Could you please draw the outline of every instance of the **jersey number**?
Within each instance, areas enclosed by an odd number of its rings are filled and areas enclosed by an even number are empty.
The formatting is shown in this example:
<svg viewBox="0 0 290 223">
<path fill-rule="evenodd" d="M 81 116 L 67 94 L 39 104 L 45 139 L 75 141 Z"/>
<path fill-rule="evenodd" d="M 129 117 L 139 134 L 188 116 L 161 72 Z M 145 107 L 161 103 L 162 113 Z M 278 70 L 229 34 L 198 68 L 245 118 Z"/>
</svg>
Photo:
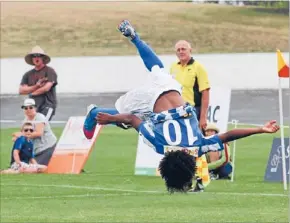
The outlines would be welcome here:
<svg viewBox="0 0 290 223">
<path fill-rule="evenodd" d="M 164 138 L 168 144 L 173 146 L 180 145 L 182 140 L 182 134 L 180 124 L 175 120 L 169 120 L 165 122 L 164 121 L 163 130 Z M 186 128 L 186 133 L 183 134 L 187 136 L 188 144 L 190 146 L 192 146 L 197 139 L 198 138 L 193 135 L 193 131 L 192 128 L 190 124 L 190 120 L 188 119 L 184 119 L 185 124 Z M 170 136 L 169 129 L 169 125 L 172 124 L 174 128 L 175 136 L 176 134 L 175 141 L 172 141 Z"/>
</svg>

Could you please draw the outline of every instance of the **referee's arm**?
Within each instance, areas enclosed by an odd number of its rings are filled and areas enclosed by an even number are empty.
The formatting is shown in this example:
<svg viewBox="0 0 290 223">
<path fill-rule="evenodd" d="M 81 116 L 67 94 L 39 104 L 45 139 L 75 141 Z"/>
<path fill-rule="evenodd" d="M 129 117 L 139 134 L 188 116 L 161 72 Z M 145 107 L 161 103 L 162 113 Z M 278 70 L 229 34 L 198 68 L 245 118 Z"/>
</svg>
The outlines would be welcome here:
<svg viewBox="0 0 290 223">
<path fill-rule="evenodd" d="M 200 64 L 198 64 L 197 75 L 197 79 L 199 87 L 199 91 L 200 91 L 202 95 L 201 98 L 201 103 L 200 120 L 199 124 L 201 129 L 203 129 L 206 127 L 207 123 L 207 112 L 209 104 L 209 94 L 210 86 L 207 73 L 203 66 Z"/>
</svg>

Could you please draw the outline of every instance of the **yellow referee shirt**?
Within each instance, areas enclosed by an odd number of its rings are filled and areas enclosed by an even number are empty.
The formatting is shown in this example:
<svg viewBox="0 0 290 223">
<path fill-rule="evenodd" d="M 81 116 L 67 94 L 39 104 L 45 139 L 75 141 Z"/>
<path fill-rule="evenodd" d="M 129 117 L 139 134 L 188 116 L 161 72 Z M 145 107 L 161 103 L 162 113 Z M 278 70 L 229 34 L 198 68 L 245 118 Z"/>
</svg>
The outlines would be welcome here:
<svg viewBox="0 0 290 223">
<path fill-rule="evenodd" d="M 198 62 L 191 58 L 187 65 L 183 66 L 180 63 L 180 62 L 172 64 L 172 65 L 170 69 L 170 73 L 182 86 L 182 96 L 184 100 L 194 106 L 199 107 L 201 106 L 201 92 L 206 89 L 210 89 L 210 86 L 207 73 L 202 65 Z"/>
</svg>

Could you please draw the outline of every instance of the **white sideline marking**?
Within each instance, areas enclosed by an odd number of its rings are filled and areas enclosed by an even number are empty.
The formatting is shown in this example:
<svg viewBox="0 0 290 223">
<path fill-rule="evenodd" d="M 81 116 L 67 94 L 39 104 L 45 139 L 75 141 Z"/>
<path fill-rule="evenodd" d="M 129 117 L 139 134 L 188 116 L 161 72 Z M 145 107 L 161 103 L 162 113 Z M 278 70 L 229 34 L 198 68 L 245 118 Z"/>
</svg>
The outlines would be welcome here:
<svg viewBox="0 0 290 223">
<path fill-rule="evenodd" d="M 67 185 L 54 185 L 36 184 L 0 184 L 2 186 L 20 186 L 37 187 L 49 187 L 66 188 L 79 189 L 96 190 L 113 191 L 125 192 L 142 193 L 163 193 L 165 192 L 159 191 L 151 191 L 133 190 L 124 189 L 112 188 L 95 187 L 85 186 Z"/>
<path fill-rule="evenodd" d="M 16 199 L 18 200 L 35 199 L 47 199 L 64 198 L 76 198 L 93 197 L 99 197 L 116 196 L 120 196 L 126 195 L 124 196 L 132 195 L 129 193 L 124 193 L 120 194 L 114 193 L 115 194 L 110 193 L 107 193 L 103 194 L 84 194 L 74 195 L 76 194 L 70 195 L 63 195 L 45 196 L 38 196 L 20 197 L 12 197 L 14 196 L 8 197 L 1 197 L 1 200 L 12 200 Z"/>
<path fill-rule="evenodd" d="M 30 222 L 47 222 L 47 216 L 35 215 L 25 215 L 21 214 L 20 216 L 18 215 L 5 215 L 1 214 L 0 222 L 2 219 L 3 223 L 7 219 L 12 219 L 15 221 L 13 222 L 18 222 L 17 220 L 21 219 L 21 220 L 25 218 L 26 219 L 30 219 Z M 60 217 L 58 216 L 50 215 L 49 218 L 50 221 L 54 220 L 56 220 L 52 222 L 60 222 Z M 61 216 L 61 220 L 68 220 L 68 222 L 72 222 L 72 218 Z M 74 218 L 80 219 L 78 216 L 74 216 Z M 75 219 L 75 222 L 79 222 Z M 81 217 L 83 218 L 82 215 Z M 37 221 L 32 221 L 35 220 Z"/>
<path fill-rule="evenodd" d="M 168 192 L 164 191 L 149 191 L 137 190 L 133 190 L 114 188 L 92 187 L 86 186 L 66 185 L 56 185 L 36 184 L 1 184 L 1 186 L 19 186 L 38 187 L 47 187 L 66 188 L 82 189 L 93 190 L 113 191 L 114 191 L 134 193 L 144 193 L 161 194 L 165 194 Z M 226 195 L 247 196 L 251 196 L 280 197 L 288 197 L 288 195 L 286 194 L 265 193 L 252 193 L 244 192 L 246 193 L 228 192 L 204 192 L 205 194 L 222 195 Z M 199 193 L 187 193 L 190 194 L 201 194 Z"/>
</svg>

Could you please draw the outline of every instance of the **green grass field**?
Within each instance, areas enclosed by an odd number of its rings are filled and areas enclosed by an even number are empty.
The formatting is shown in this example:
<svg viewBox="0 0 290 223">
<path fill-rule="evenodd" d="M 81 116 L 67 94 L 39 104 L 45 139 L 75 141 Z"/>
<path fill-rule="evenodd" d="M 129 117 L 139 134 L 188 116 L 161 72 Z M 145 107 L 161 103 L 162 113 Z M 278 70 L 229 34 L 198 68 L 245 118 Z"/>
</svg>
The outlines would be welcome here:
<svg viewBox="0 0 290 223">
<path fill-rule="evenodd" d="M 85 167 L 86 172 L 79 175 L 25 175 L 1 176 L 1 217 L 0 222 L 288 222 L 288 198 L 281 183 L 267 183 L 263 181 L 264 174 L 272 141 L 275 135 L 262 135 L 250 137 L 237 142 L 236 167 L 236 176 L 234 184 L 228 181 L 214 181 L 207 187 L 206 192 L 198 194 L 176 194 L 170 195 L 166 192 L 163 182 L 160 177 L 134 176 L 134 169 L 136 153 L 137 135 L 134 131 L 125 131 L 111 127 L 106 127 L 102 131 L 94 149 Z M 1 168 L 6 168 L 10 157 L 10 150 L 12 145 L 11 134 L 16 129 L 1 129 Z M 62 128 L 54 128 L 55 133 L 60 136 Z"/>
<path fill-rule="evenodd" d="M 53 57 L 58 56 L 87 56 L 110 55 L 121 55 L 136 54 L 136 50 L 124 38 L 116 29 L 119 22 L 124 19 L 130 19 L 144 40 L 148 42 L 158 54 L 174 54 L 174 44 L 180 39 L 185 39 L 192 43 L 193 53 L 211 53 L 228 52 L 232 53 L 249 52 L 275 52 L 276 48 L 288 52 L 289 16 L 285 14 L 272 13 L 252 7 L 238 7 L 213 4 L 193 4 L 189 2 L 154 2 L 150 1 L 134 2 L 123 1 L 101 2 L 43 2 L 1 2 L 1 40 L 0 57 L 23 57 L 34 45 L 38 44 Z"/>
<path fill-rule="evenodd" d="M 135 176 L 134 171 L 137 142 L 137 134 L 133 131 L 125 131 L 107 126 L 103 130 L 85 167 L 86 172 L 79 175 L 23 175 L 1 176 L 1 195 L 0 222 L 208 222 L 288 222 L 288 193 L 284 191 L 282 183 L 267 183 L 263 181 L 272 141 L 275 136 L 271 135 L 254 136 L 237 142 L 236 176 L 234 184 L 228 181 L 214 181 L 206 188 L 206 192 L 198 194 L 167 194 L 161 177 Z M 137 53 L 116 29 L 116 25 L 123 19 L 130 19 L 141 35 L 154 49 L 159 54 L 173 54 L 174 43 L 180 39 L 188 39 L 192 44 L 194 53 L 241 52 L 273 52 L 278 48 L 282 51 L 288 51 L 289 16 L 258 11 L 251 7 L 240 7 L 194 4 L 182 2 L 100 2 L 44 2 L 1 2 L 1 38 L 0 57 L 23 57 L 34 45 L 38 44 L 52 57 L 63 56 L 129 55 Z M 9 162 L 12 144 L 11 135 L 17 129 L 0 129 L 0 169 L 6 168 Z M 59 137 L 63 128 L 54 128 L 55 132 Z"/>
</svg>

